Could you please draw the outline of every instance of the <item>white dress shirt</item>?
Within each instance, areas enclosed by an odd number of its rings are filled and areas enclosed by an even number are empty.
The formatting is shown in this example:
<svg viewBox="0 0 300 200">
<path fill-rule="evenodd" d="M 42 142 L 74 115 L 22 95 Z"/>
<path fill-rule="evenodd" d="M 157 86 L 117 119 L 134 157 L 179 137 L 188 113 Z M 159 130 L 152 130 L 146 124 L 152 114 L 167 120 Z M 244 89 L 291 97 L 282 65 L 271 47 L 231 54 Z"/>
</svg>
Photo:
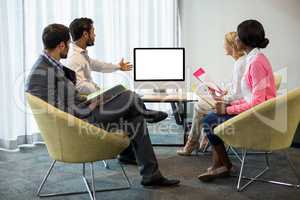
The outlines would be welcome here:
<svg viewBox="0 0 300 200">
<path fill-rule="evenodd" d="M 248 72 L 250 65 L 255 57 L 260 53 L 260 50 L 258 48 L 254 48 L 254 49 L 250 51 L 247 55 L 246 60 L 246 66 L 245 71 L 242 78 L 241 85 L 241 90 L 243 97 L 246 102 L 250 103 L 252 98 L 252 94 L 251 90 L 250 90 L 246 79 L 246 75 Z"/>
<path fill-rule="evenodd" d="M 225 101 L 230 102 L 236 100 L 237 100 L 243 97 L 242 93 L 241 84 L 242 78 L 244 74 L 246 67 L 246 56 L 244 55 L 237 60 L 235 61 L 234 66 L 232 78 L 232 81 L 229 87 L 228 95 L 227 95 L 224 97 Z"/>
<path fill-rule="evenodd" d="M 77 90 L 82 94 L 90 94 L 100 89 L 97 84 L 93 81 L 91 75 L 91 71 L 95 71 L 104 73 L 108 73 L 120 70 L 120 65 L 113 64 L 111 63 L 107 63 L 97 60 L 90 58 L 87 51 L 77 46 L 76 44 L 72 43 L 69 50 L 67 58 L 65 64 L 66 66 L 76 72 L 76 79 L 77 77 L 76 86 Z"/>
</svg>

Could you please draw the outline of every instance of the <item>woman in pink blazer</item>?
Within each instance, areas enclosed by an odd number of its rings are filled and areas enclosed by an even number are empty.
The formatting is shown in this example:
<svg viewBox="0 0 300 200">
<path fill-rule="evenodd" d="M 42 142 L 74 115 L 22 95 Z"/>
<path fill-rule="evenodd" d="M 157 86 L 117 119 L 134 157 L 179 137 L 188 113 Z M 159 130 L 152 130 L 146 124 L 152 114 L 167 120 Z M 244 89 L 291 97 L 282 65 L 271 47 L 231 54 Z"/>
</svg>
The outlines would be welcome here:
<svg viewBox="0 0 300 200">
<path fill-rule="evenodd" d="M 204 131 L 213 147 L 213 162 L 212 166 L 208 168 L 206 172 L 198 176 L 199 179 L 203 181 L 210 181 L 219 177 L 229 176 L 232 169 L 232 165 L 225 148 L 223 141 L 213 133 L 213 128 L 236 115 L 253 107 L 263 102 L 276 96 L 276 91 L 272 68 L 267 58 L 260 50 L 262 48 L 266 48 L 269 42 L 269 41 L 265 36 L 265 32 L 261 23 L 255 20 L 247 20 L 238 25 L 237 31 L 238 35 L 236 38 L 236 44 L 238 48 L 244 50 L 247 55 L 246 58 L 246 67 L 245 72 L 241 81 L 242 99 L 232 102 L 228 105 L 225 105 L 224 102 L 218 102 L 216 106 L 217 112 L 210 112 L 203 120 Z"/>
</svg>

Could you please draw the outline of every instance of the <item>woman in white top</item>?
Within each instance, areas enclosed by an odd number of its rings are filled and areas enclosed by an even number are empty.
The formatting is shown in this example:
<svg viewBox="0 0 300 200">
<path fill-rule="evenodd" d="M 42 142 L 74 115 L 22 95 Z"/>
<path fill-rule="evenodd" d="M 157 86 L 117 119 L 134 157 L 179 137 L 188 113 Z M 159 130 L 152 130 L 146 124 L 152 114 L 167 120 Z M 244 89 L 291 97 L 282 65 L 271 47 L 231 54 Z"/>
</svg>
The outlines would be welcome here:
<svg viewBox="0 0 300 200">
<path fill-rule="evenodd" d="M 235 43 L 235 39 L 238 33 L 235 32 L 230 32 L 225 35 L 224 46 L 225 54 L 231 56 L 235 60 L 232 79 L 228 92 L 225 96 L 218 96 L 213 92 L 211 92 L 212 96 L 215 100 L 224 100 L 228 102 L 242 98 L 241 97 L 241 80 L 245 70 L 245 56 L 243 51 L 239 51 Z M 202 130 L 202 120 L 205 115 L 209 112 L 215 110 L 215 107 L 212 106 L 205 101 L 201 100 L 194 106 L 194 112 L 192 125 L 187 142 L 183 149 L 178 150 L 177 153 L 178 155 L 187 156 L 191 155 L 191 152 L 200 150 L 204 148 L 208 142 L 207 138 L 201 134 Z"/>
</svg>

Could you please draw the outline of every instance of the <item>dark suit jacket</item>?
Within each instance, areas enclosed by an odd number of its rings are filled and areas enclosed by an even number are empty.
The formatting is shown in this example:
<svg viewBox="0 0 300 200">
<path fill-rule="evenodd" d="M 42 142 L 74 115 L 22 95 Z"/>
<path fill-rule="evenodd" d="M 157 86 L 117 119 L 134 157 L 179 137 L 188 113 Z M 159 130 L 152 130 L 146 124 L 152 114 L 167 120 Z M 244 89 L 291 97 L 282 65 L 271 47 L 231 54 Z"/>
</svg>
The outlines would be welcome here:
<svg viewBox="0 0 300 200">
<path fill-rule="evenodd" d="M 91 115 L 91 110 L 83 103 L 85 100 L 78 92 L 75 87 L 76 80 L 76 76 L 75 72 L 65 67 L 64 66 L 63 71 L 56 66 L 49 62 L 44 56 L 40 56 L 34 65 L 27 79 L 26 86 L 26 92 L 38 97 L 52 105 L 79 118 L 86 118 Z"/>
</svg>

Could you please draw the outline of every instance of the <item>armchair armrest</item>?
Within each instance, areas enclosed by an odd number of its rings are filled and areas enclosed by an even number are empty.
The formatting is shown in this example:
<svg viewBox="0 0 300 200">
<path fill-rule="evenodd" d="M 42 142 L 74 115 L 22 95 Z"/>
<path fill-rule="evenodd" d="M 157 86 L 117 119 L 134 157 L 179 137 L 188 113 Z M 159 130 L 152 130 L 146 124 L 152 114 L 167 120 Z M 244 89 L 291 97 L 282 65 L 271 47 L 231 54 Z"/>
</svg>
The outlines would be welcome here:
<svg viewBox="0 0 300 200">
<path fill-rule="evenodd" d="M 289 120 L 287 116 L 287 99 L 285 95 L 281 97 L 273 98 L 246 111 L 221 124 L 214 129 L 214 133 L 218 135 L 226 143 L 237 148 L 244 148 L 254 150 L 261 150 L 268 151 L 281 149 L 286 148 L 290 146 L 293 134 L 285 134 L 291 132 L 294 127 L 290 126 Z"/>
</svg>

